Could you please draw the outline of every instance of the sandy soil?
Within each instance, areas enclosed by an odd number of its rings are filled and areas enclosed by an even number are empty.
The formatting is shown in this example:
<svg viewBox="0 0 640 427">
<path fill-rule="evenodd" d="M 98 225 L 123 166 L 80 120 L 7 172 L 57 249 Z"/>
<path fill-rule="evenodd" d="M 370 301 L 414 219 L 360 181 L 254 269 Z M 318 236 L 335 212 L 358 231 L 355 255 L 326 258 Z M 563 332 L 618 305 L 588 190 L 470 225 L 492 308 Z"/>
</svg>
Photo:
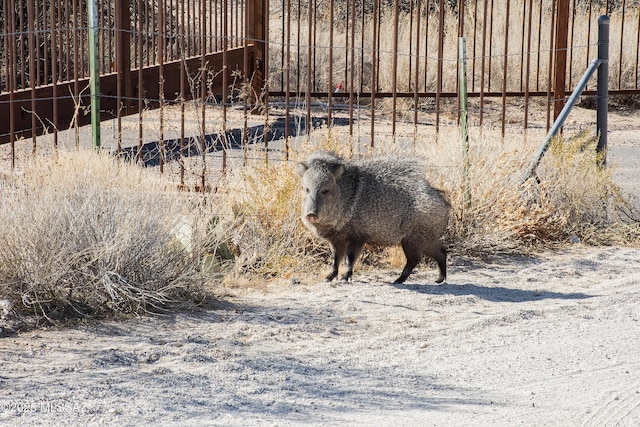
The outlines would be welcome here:
<svg viewBox="0 0 640 427">
<path fill-rule="evenodd" d="M 353 283 L 274 284 L 267 289 L 237 290 L 219 306 L 201 312 L 29 332 L 0 340 L 0 422 L 4 425 L 168 425 L 482 425 L 640 425 L 640 250 L 629 248 L 589 248 L 577 245 L 568 249 L 531 258 L 520 257 L 498 258 L 484 262 L 462 257 L 452 258 L 448 284 L 434 285 L 435 271 L 424 266 L 403 285 L 388 284 L 397 272 L 360 272 Z"/>
</svg>

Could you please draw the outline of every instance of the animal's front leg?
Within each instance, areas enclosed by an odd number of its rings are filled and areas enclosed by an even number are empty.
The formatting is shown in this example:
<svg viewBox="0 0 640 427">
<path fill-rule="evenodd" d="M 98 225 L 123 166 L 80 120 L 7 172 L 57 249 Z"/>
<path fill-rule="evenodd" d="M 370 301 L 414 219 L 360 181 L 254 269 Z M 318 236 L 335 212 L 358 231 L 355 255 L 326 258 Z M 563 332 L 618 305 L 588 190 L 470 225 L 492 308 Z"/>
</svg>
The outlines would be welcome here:
<svg viewBox="0 0 640 427">
<path fill-rule="evenodd" d="M 341 280 L 348 280 L 352 277 L 354 265 L 363 248 L 364 243 L 352 241 L 348 243 L 346 253 L 346 263 L 347 271 L 342 275 Z"/>
<path fill-rule="evenodd" d="M 341 262 L 344 257 L 346 249 L 346 243 L 344 242 L 332 243 L 334 250 L 334 258 L 332 270 L 330 274 L 326 277 L 326 281 L 332 281 L 338 275 L 339 271 L 339 267 Z"/>
</svg>

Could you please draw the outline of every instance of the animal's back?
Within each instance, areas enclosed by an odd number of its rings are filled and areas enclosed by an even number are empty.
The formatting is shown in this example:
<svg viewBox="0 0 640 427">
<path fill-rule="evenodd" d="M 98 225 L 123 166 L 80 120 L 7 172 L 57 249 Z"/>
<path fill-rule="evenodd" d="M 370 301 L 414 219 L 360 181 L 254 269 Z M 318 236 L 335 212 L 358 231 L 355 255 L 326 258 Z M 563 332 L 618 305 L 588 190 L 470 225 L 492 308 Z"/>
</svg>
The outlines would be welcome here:
<svg viewBox="0 0 640 427">
<path fill-rule="evenodd" d="M 439 191 L 430 186 L 426 179 L 426 173 L 421 163 L 415 160 L 392 157 L 388 158 L 372 158 L 356 161 L 352 165 L 357 171 L 358 188 L 355 203 L 356 209 L 348 226 L 353 233 L 362 235 L 371 244 L 383 246 L 399 244 L 406 234 L 414 230 L 426 233 L 430 235 L 438 234 L 438 230 L 431 230 L 429 226 L 444 223 L 444 229 L 448 218 L 448 204 Z M 436 226 L 442 228 L 442 224 Z"/>
</svg>

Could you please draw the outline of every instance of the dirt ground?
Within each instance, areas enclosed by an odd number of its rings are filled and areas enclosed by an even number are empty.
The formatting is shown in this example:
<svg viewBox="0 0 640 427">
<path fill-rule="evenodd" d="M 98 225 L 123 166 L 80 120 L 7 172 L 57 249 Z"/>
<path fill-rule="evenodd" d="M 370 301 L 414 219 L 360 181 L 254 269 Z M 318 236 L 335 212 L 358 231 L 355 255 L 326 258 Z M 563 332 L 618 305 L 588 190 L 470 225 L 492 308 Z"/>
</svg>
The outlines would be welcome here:
<svg viewBox="0 0 640 427">
<path fill-rule="evenodd" d="M 568 249 L 531 258 L 498 258 L 484 262 L 460 257 L 453 259 L 447 284 L 433 285 L 434 271 L 422 267 L 405 285 L 391 285 L 392 273 L 361 272 L 352 283 L 275 284 L 263 290 L 238 290 L 217 307 L 201 312 L 28 332 L 0 340 L 0 422 L 4 425 L 381 425 L 614 425 L 631 426 L 640 425 L 640 252 L 630 247 L 589 248 L 577 245 Z"/>
<path fill-rule="evenodd" d="M 122 321 L 92 322 L 73 327 L 41 329 L 0 338 L 0 425 L 210 425 L 233 426 L 262 425 L 533 425 L 640 426 L 640 248 L 588 247 L 578 244 L 532 257 L 502 257 L 483 261 L 459 256 L 450 258 L 448 281 L 440 286 L 432 283 L 437 273 L 422 264 L 403 286 L 390 284 L 398 271 L 358 271 L 352 283 L 324 283 L 309 280 L 274 282 L 260 289 L 231 289 L 217 306 L 200 311 Z M 640 114 L 629 115 L 612 115 L 609 163 L 616 165 L 616 177 L 625 190 L 639 194 Z M 324 272 L 308 272 L 311 278 Z"/>
</svg>

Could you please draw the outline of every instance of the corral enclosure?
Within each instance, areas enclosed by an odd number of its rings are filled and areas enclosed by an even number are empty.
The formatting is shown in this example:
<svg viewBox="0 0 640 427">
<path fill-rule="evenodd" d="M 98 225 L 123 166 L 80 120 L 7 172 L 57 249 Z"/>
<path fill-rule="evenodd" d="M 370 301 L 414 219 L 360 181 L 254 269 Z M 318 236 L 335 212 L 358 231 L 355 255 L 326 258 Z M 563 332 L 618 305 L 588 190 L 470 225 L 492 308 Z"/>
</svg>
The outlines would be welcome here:
<svg viewBox="0 0 640 427">
<path fill-rule="evenodd" d="M 548 127 L 591 60 L 596 56 L 597 18 L 605 13 L 611 17 L 609 84 L 611 94 L 638 95 L 640 14 L 639 1 L 511 0 L 500 2 L 489 0 L 446 1 L 425 0 L 304 0 L 110 0 L 99 3 L 97 59 L 100 71 L 101 115 L 109 132 L 104 132 L 103 145 L 161 168 L 173 159 L 205 159 L 205 153 L 218 152 L 222 169 L 227 167 L 227 154 L 254 145 L 288 159 L 290 136 L 309 136 L 313 128 L 324 125 L 345 131 L 345 143 L 367 147 L 380 138 L 416 142 L 437 138 L 442 124 L 456 124 L 458 115 L 458 36 L 466 37 L 471 123 L 480 128 L 499 128 L 503 136 L 507 125 L 522 129 Z M 6 0 L 1 7 L 0 72 L 0 107 L 8 119 L 0 122 L 0 143 L 10 143 L 12 167 L 19 149 L 57 146 L 61 138 L 77 145 L 90 140 L 80 127 L 89 122 L 89 62 L 87 0 Z M 180 161 L 180 181 L 197 174 L 205 189 L 206 170 L 184 171 L 199 162 Z M 532 108 L 547 118 L 532 123 Z M 593 96 L 595 83 L 586 88 L 585 97 Z"/>
</svg>

